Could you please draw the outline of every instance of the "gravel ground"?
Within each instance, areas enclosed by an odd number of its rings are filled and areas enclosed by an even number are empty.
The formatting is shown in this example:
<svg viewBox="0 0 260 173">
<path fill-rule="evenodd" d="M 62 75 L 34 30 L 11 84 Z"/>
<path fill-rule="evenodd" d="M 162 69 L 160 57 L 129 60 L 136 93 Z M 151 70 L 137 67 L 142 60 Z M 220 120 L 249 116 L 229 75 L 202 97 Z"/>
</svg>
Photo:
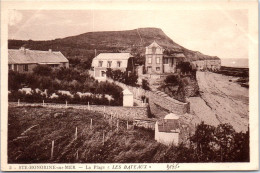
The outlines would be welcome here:
<svg viewBox="0 0 260 173">
<path fill-rule="evenodd" d="M 234 77 L 208 72 L 203 72 L 197 71 L 197 78 L 201 97 L 193 97 L 189 98 L 191 105 L 191 113 L 195 115 L 197 119 L 201 120 L 208 124 L 213 125 L 217 125 L 220 123 L 230 123 L 234 128 L 237 132 L 244 131 L 248 130 L 249 114 L 249 89 L 242 87 L 238 84 L 231 81 Z"/>
</svg>

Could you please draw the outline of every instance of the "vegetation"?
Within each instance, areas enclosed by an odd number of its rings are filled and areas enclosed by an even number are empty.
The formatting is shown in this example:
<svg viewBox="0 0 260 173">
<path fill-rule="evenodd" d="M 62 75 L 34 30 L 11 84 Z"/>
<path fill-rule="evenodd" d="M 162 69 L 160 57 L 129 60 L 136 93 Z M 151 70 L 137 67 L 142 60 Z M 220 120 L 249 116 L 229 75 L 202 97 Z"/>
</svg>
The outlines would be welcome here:
<svg viewBox="0 0 260 173">
<path fill-rule="evenodd" d="M 120 120 L 118 133 L 116 130 L 116 120 L 113 121 L 113 128 L 109 123 L 110 117 L 106 118 L 101 114 L 90 111 L 84 110 L 37 107 L 9 107 L 8 116 L 8 162 L 11 163 L 158 163 L 207 162 L 249 162 L 249 132 L 243 133 L 236 133 L 230 125 L 226 124 L 222 124 L 217 127 L 210 126 L 202 123 L 197 126 L 195 134 L 191 136 L 191 140 L 190 145 L 180 144 L 178 147 L 174 146 L 166 146 L 155 141 L 153 131 L 137 128 L 126 130 L 126 121 Z M 55 142 L 53 158 L 51 160 L 51 144 L 53 140 Z M 90 127 L 91 118 L 93 122 L 92 130 Z M 75 130 L 77 126 L 77 138 L 75 138 Z M 103 142 L 103 132 L 105 137 Z"/>
<path fill-rule="evenodd" d="M 198 96 L 199 92 L 199 89 L 198 84 L 196 78 L 196 70 L 192 68 L 192 66 L 190 62 L 180 62 L 177 66 L 178 74 L 168 75 L 159 89 L 166 93 L 173 98 L 182 102 L 186 102 L 186 98 L 189 97 Z"/>
<path fill-rule="evenodd" d="M 110 68 L 108 68 L 106 73 L 107 77 L 108 77 L 116 81 L 122 82 L 123 83 L 127 85 L 133 86 L 137 86 L 137 81 L 138 77 L 136 73 L 134 72 L 132 72 L 128 73 L 127 71 L 123 72 L 120 70 L 114 70 Z"/>
<path fill-rule="evenodd" d="M 142 80 L 142 88 L 145 90 L 150 90 L 149 82 L 147 80 L 143 79 Z"/>
<path fill-rule="evenodd" d="M 43 98 L 47 102 L 53 102 L 64 103 L 66 99 L 71 103 L 80 103 L 87 104 L 87 102 L 94 104 L 101 104 L 122 105 L 122 88 L 114 84 L 106 82 L 99 82 L 90 77 L 88 73 L 83 71 L 78 70 L 73 68 L 65 68 L 53 69 L 45 65 L 40 65 L 35 67 L 32 73 L 24 74 L 26 73 L 20 73 L 13 71 L 9 71 L 8 86 L 8 90 L 12 92 L 9 95 L 9 101 L 16 101 L 19 99 L 29 102 L 42 102 Z M 30 95 L 23 93 L 19 93 L 18 90 L 24 87 L 28 87 L 33 89 L 37 88 L 43 91 L 47 89 L 47 96 L 44 96 L 38 93 L 34 92 Z M 82 98 L 77 96 L 72 98 L 58 93 L 58 90 L 63 90 L 68 91 L 74 95 L 78 92 L 87 93 L 92 93 L 93 95 Z M 48 98 L 55 92 L 60 98 L 54 99 Z M 110 102 L 106 97 L 105 99 L 105 94 L 113 96 L 113 101 Z"/>
</svg>

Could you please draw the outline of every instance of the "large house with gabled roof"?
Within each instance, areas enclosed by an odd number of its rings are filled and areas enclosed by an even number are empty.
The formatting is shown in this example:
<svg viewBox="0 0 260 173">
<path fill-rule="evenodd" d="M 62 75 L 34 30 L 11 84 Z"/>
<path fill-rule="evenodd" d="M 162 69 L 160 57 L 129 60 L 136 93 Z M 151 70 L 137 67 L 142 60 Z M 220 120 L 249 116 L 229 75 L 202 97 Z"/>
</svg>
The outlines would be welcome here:
<svg viewBox="0 0 260 173">
<path fill-rule="evenodd" d="M 133 56 L 129 53 L 100 53 L 99 55 L 95 57 L 92 61 L 92 67 L 94 71 L 93 74 L 95 79 L 101 80 L 105 80 L 106 78 L 106 73 L 108 68 L 110 68 L 114 70 L 121 70 L 122 72 L 129 71 L 133 71 L 134 66 L 133 61 Z"/>
<path fill-rule="evenodd" d="M 158 74 L 171 73 L 175 73 L 176 71 L 176 66 L 179 62 L 184 60 L 185 57 L 183 53 L 181 52 L 174 52 L 168 55 L 164 54 L 165 49 L 161 46 L 155 41 L 153 43 L 146 47 L 145 56 L 145 70 L 147 74 Z"/>
<path fill-rule="evenodd" d="M 32 72 L 34 68 L 38 65 L 48 65 L 55 68 L 63 67 L 68 68 L 69 66 L 69 62 L 67 58 L 59 51 L 52 51 L 51 49 L 48 51 L 32 50 L 26 49 L 23 47 L 19 49 L 9 49 L 8 52 L 8 69 L 11 70 L 24 73 Z"/>
</svg>

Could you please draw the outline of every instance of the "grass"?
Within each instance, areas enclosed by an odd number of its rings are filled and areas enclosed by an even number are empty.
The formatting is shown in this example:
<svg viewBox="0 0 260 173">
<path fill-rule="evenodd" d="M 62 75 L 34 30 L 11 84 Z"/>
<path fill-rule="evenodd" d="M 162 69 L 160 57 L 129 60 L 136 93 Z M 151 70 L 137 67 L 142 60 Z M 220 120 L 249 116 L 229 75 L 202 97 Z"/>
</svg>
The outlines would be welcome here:
<svg viewBox="0 0 260 173">
<path fill-rule="evenodd" d="M 23 106 L 25 107 L 9 107 L 8 122 L 8 162 L 11 163 L 93 163 L 110 163 L 114 162 L 119 163 L 132 163 L 137 162 L 141 163 L 150 162 L 155 162 L 160 161 L 160 150 L 166 147 L 158 143 L 154 140 L 154 132 L 143 129 L 136 129 L 126 130 L 126 123 L 122 119 L 119 124 L 119 131 L 116 130 L 116 120 L 114 120 L 112 129 L 109 123 L 110 117 L 106 118 L 101 114 L 85 110 L 50 108 Z M 54 139 L 54 155 L 51 160 L 51 143 Z M 90 122 L 93 118 L 93 125 L 91 130 L 90 126 Z M 75 139 L 75 130 L 77 126 L 77 139 Z M 105 134 L 104 143 L 103 142 L 103 133 Z"/>
</svg>

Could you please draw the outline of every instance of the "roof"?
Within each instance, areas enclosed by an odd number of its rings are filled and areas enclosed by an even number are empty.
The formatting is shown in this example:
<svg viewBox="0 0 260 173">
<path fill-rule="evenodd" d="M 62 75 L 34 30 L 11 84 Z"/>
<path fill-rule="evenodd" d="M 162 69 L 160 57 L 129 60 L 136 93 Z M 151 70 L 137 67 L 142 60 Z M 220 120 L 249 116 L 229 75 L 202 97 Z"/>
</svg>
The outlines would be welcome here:
<svg viewBox="0 0 260 173">
<path fill-rule="evenodd" d="M 127 60 L 131 57 L 134 57 L 129 53 L 100 53 L 99 55 L 94 58 L 94 59 L 99 60 Z"/>
<path fill-rule="evenodd" d="M 119 61 L 121 62 L 120 67 L 121 68 L 127 68 L 128 63 L 128 59 L 131 57 L 134 57 L 129 53 L 101 53 L 93 59 L 92 63 L 92 67 L 100 67 L 100 66 L 99 61 L 102 61 L 102 65 L 101 67 L 106 68 L 119 68 L 117 62 Z M 108 67 L 108 61 L 110 61 L 111 62 L 110 67 Z"/>
<path fill-rule="evenodd" d="M 146 47 L 157 47 L 164 48 L 161 46 L 154 40 L 153 43 L 152 43 L 148 46 Z"/>
<path fill-rule="evenodd" d="M 170 55 L 164 55 L 164 57 L 168 57 L 181 58 L 185 58 L 185 55 L 182 53 L 174 53 Z"/>
<path fill-rule="evenodd" d="M 179 116 L 173 113 L 169 113 L 171 114 L 167 114 L 164 119 L 176 119 L 174 120 L 179 119 Z"/>
<path fill-rule="evenodd" d="M 180 127 L 178 120 L 168 119 L 164 119 L 160 121 L 158 121 L 158 131 L 161 132 L 178 132 Z"/>
<path fill-rule="evenodd" d="M 9 49 L 8 52 L 8 64 L 23 64 L 36 63 L 40 64 L 51 63 L 56 63 L 69 62 L 67 58 L 59 51 L 41 51 L 37 50 L 19 49 Z"/>
<path fill-rule="evenodd" d="M 131 93 L 128 89 L 124 89 L 123 92 L 124 95 L 133 95 L 133 93 Z"/>
</svg>

